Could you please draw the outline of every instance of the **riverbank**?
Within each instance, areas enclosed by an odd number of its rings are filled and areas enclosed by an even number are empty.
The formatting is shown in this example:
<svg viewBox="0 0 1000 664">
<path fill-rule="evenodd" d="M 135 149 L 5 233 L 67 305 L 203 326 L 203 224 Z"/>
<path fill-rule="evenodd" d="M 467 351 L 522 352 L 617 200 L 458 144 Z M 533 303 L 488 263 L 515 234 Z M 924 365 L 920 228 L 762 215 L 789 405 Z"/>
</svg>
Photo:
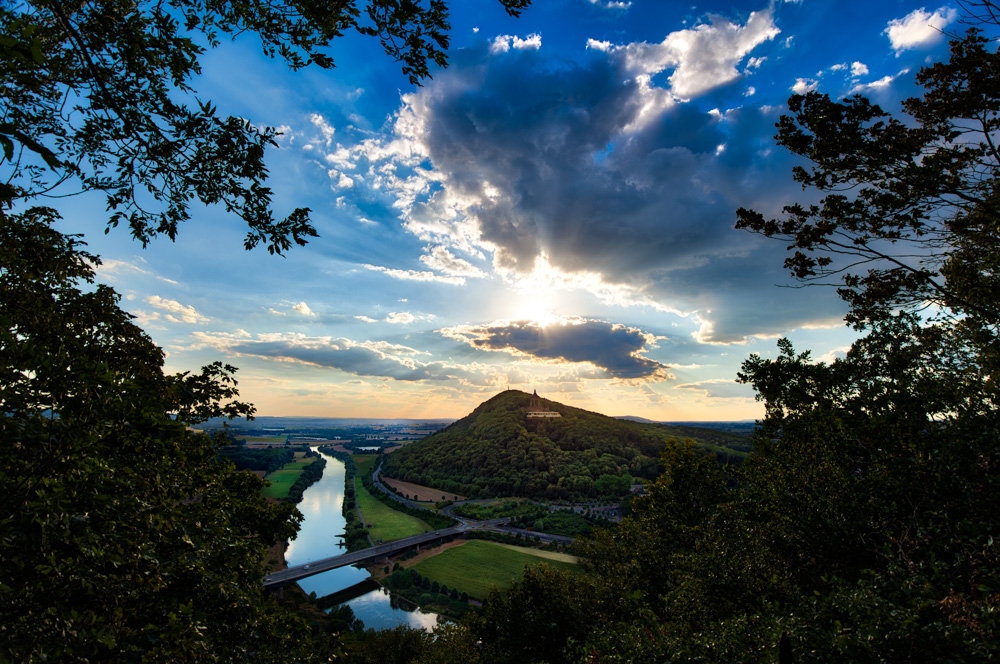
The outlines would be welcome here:
<svg viewBox="0 0 1000 664">
<path fill-rule="evenodd" d="M 346 469 L 344 462 L 321 452 L 327 462 L 322 478 L 306 490 L 298 507 L 304 516 L 298 535 L 289 543 L 281 560 L 289 568 L 347 552 L 341 536 L 347 531 L 347 524 L 342 509 L 345 505 Z M 399 602 L 395 602 L 381 587 L 341 604 L 350 608 L 356 618 L 372 629 L 391 629 L 401 625 L 417 628 L 431 629 L 437 622 L 436 615 L 405 609 Z M 304 594 L 321 598 L 341 592 L 371 578 L 366 569 L 347 566 L 302 579 L 297 584 Z M 271 548 L 268 556 L 272 558 L 279 549 Z"/>
</svg>

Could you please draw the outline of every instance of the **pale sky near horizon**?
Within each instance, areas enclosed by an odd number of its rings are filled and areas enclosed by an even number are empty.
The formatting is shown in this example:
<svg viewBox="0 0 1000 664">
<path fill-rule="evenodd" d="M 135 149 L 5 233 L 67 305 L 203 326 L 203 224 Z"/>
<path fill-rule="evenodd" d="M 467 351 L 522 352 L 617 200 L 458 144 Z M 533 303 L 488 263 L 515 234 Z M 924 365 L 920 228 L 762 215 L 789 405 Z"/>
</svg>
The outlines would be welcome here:
<svg viewBox="0 0 1000 664">
<path fill-rule="evenodd" d="M 307 205 L 321 237 L 280 257 L 242 249 L 242 223 L 215 209 L 198 211 L 173 243 L 161 238 L 144 249 L 121 227 L 104 236 L 101 200 L 88 195 L 58 202 L 68 232 L 85 232 L 91 249 L 104 259 L 98 277 L 121 293 L 123 306 L 168 354 L 168 371 L 191 371 L 218 358 L 239 367 L 240 394 L 266 416 L 457 418 L 508 386 L 609 415 L 634 415 L 656 420 L 739 420 L 763 414 L 750 387 L 734 382 L 741 363 L 751 352 L 773 357 L 780 335 L 826 360 L 845 350 L 854 336 L 842 323 L 844 308 L 832 288 L 789 288 L 784 244 L 732 229 L 741 205 L 774 217 L 785 203 L 810 199 L 790 177 L 794 160 L 772 140 L 789 94 L 815 89 L 837 98 L 861 92 L 891 111 L 917 91 L 913 78 L 919 67 L 947 56 L 946 32 L 965 31 L 955 5 L 817 0 L 687 4 L 653 1 L 539 0 L 518 19 L 508 18 L 495 0 L 453 1 L 451 65 L 415 89 L 372 39 L 346 36 L 335 47 L 336 70 L 291 72 L 280 62 L 267 61 L 249 35 L 207 53 L 196 89 L 225 113 L 281 129 L 280 146 L 268 156 L 278 217 Z"/>
</svg>

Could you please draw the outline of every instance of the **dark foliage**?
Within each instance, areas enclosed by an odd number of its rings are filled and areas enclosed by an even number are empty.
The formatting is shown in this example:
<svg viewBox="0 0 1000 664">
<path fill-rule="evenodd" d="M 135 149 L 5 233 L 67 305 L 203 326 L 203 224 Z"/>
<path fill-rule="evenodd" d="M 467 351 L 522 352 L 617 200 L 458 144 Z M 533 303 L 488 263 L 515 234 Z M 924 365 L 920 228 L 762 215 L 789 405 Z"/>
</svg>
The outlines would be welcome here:
<svg viewBox="0 0 1000 664">
<path fill-rule="evenodd" d="M 233 368 L 214 363 L 197 374 L 163 375 L 163 354 L 118 306 L 118 295 L 108 287 L 92 285 L 94 257 L 84 253 L 78 241 L 52 230 L 53 212 L 36 208 L 22 215 L 0 215 L 0 482 L 4 487 L 0 516 L 0 661 L 231 661 L 289 656 L 306 660 L 324 650 L 304 626 L 266 596 L 260 582 L 266 546 L 295 532 L 297 512 L 290 506 L 268 504 L 260 495 L 261 481 L 220 458 L 215 441 L 188 428 L 212 416 L 249 414 L 253 410 L 237 401 Z"/>
<path fill-rule="evenodd" d="M 256 470 L 270 473 L 275 471 L 294 460 L 295 454 L 293 450 L 284 447 L 279 448 L 254 449 L 235 446 L 230 446 L 220 450 L 220 454 L 233 463 L 237 470 Z"/>
</svg>

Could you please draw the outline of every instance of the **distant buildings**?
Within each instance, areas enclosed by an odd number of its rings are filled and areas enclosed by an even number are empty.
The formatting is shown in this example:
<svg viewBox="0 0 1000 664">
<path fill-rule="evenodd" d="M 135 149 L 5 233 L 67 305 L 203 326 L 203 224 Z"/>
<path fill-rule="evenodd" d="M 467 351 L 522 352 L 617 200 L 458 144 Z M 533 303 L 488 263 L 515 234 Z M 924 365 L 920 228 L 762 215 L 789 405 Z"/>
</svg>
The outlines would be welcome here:
<svg viewBox="0 0 1000 664">
<path fill-rule="evenodd" d="M 560 418 L 561 414 L 548 408 L 543 401 L 537 394 L 537 390 L 535 390 L 526 411 L 526 416 L 530 418 Z"/>
</svg>

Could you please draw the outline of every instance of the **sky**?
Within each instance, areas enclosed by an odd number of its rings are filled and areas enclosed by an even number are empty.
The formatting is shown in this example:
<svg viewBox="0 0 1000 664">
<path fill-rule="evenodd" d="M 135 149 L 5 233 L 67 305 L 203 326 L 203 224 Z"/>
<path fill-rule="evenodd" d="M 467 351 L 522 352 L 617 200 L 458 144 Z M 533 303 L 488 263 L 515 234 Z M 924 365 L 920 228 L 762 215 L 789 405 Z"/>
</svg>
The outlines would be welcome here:
<svg viewBox="0 0 1000 664">
<path fill-rule="evenodd" d="M 144 250 L 122 227 L 104 235 L 100 199 L 83 196 L 63 205 L 65 230 L 85 234 L 90 250 L 103 258 L 97 277 L 121 293 L 122 305 L 167 353 L 167 371 L 193 371 L 216 359 L 235 365 L 242 398 L 255 404 L 260 415 L 395 418 L 458 418 L 508 386 L 604 414 L 672 421 L 754 419 L 764 412 L 751 387 L 735 382 L 742 362 L 752 353 L 771 358 L 782 335 L 823 361 L 844 353 L 854 336 L 843 324 L 845 308 L 831 287 L 797 288 L 783 267 L 785 244 L 734 229 L 735 209 L 747 206 L 773 218 L 785 204 L 815 200 L 790 178 L 798 161 L 772 139 L 790 94 L 816 90 L 837 98 L 863 93 L 890 111 L 918 91 L 913 78 L 921 66 L 947 57 L 947 32 L 964 32 L 956 6 L 891 1 L 817 0 L 685 4 L 651 0 L 538 0 L 517 19 L 509 18 L 496 0 L 463 0 L 452 4 L 450 63 L 419 87 L 411 85 L 374 39 L 345 35 L 333 47 L 336 69 L 294 71 L 264 57 L 250 35 L 206 53 L 195 89 L 224 113 L 280 129 L 279 146 L 267 155 L 277 217 L 308 206 L 320 237 L 281 256 L 243 249 L 244 225 L 220 210 L 204 207 L 173 241 L 156 239 Z"/>
</svg>

